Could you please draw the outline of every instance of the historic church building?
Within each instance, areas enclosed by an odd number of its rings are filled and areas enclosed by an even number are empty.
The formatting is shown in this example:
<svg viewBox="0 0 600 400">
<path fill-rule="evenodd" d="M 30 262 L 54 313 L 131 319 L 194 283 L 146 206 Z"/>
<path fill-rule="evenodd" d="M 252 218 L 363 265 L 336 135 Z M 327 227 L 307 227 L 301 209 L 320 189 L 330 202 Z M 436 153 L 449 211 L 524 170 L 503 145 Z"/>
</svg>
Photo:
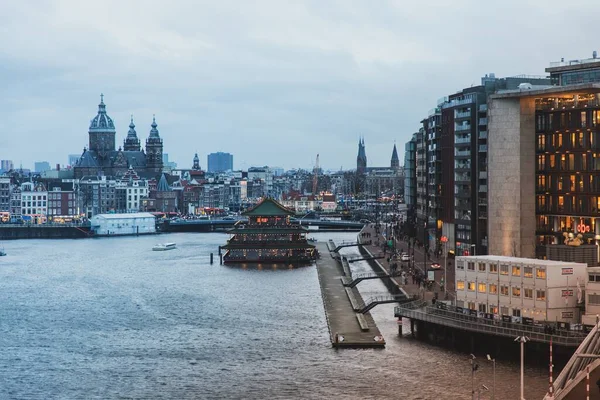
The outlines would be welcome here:
<svg viewBox="0 0 600 400">
<path fill-rule="evenodd" d="M 116 148 L 115 140 L 116 130 L 113 121 L 106 113 L 106 106 L 103 101 L 103 94 L 100 101 L 98 113 L 90 123 L 89 132 L 89 147 L 84 149 L 83 153 L 74 168 L 74 176 L 78 179 L 84 176 L 95 176 L 99 175 L 114 176 L 124 175 L 131 166 L 142 177 L 155 177 L 161 174 L 163 167 L 163 143 L 158 131 L 156 122 L 154 117 L 146 143 L 145 152 L 141 147 L 141 143 L 137 135 L 132 117 L 127 136 L 124 141 L 123 147 Z"/>
</svg>

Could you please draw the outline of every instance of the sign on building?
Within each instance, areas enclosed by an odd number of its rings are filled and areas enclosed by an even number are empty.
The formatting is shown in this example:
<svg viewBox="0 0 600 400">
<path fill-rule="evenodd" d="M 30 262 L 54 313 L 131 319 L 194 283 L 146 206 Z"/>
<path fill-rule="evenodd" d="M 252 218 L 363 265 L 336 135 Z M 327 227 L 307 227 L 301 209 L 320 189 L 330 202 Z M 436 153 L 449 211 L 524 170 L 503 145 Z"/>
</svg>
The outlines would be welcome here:
<svg viewBox="0 0 600 400">
<path fill-rule="evenodd" d="M 562 297 L 572 297 L 574 292 L 573 291 L 572 289 L 564 289 L 560 292 L 562 292 Z"/>
<path fill-rule="evenodd" d="M 565 275 L 573 275 L 573 268 L 562 268 L 562 273 L 560 274 Z"/>
</svg>

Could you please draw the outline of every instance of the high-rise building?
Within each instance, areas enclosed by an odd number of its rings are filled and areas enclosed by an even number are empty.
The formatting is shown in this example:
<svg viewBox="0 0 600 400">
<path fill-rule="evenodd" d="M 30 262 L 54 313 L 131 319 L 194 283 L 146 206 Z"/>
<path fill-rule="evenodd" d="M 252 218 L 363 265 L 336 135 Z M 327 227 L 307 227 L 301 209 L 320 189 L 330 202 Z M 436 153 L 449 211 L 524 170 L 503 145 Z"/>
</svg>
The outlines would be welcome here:
<svg viewBox="0 0 600 400">
<path fill-rule="evenodd" d="M 233 155 L 229 153 L 219 152 L 215 153 L 212 153 L 207 156 L 207 166 L 208 172 L 222 172 L 226 171 L 233 170 Z"/>
<path fill-rule="evenodd" d="M 409 214 L 413 215 L 416 202 L 416 151 L 417 133 L 414 133 L 410 141 L 406 143 L 405 147 L 404 170 L 405 175 L 404 188 L 404 200 Z"/>
<path fill-rule="evenodd" d="M 502 92 L 492 96 L 489 108 L 490 153 L 488 165 L 489 197 L 490 254 L 510 256 L 531 257 L 544 255 L 546 244 L 562 243 L 565 235 L 572 238 L 580 235 L 583 243 L 598 244 L 597 238 L 600 233 L 600 126 L 600 84 L 597 73 L 600 69 L 600 60 L 593 59 L 554 63 L 546 71 L 551 73 L 552 80 L 561 86 L 541 88 L 531 87 Z"/>
<path fill-rule="evenodd" d="M 43 172 L 51 170 L 51 168 L 49 162 L 45 161 L 41 161 L 39 162 L 35 162 L 34 165 L 34 169 L 36 173 L 43 173 Z"/>
<path fill-rule="evenodd" d="M 0 160 L 0 170 L 4 171 L 8 171 L 13 169 L 14 167 L 13 161 L 11 160 Z"/>
</svg>

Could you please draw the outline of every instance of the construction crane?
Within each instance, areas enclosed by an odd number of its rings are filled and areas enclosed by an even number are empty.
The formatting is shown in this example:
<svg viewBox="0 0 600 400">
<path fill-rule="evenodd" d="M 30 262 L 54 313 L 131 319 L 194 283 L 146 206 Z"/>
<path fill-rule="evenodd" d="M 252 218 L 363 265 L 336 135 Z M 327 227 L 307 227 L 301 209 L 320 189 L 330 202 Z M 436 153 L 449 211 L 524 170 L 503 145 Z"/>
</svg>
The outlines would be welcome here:
<svg viewBox="0 0 600 400">
<path fill-rule="evenodd" d="M 317 195 L 318 180 L 319 164 L 319 154 L 317 154 L 316 158 L 316 162 L 315 166 L 313 170 L 313 184 L 312 191 L 313 195 Z"/>
</svg>

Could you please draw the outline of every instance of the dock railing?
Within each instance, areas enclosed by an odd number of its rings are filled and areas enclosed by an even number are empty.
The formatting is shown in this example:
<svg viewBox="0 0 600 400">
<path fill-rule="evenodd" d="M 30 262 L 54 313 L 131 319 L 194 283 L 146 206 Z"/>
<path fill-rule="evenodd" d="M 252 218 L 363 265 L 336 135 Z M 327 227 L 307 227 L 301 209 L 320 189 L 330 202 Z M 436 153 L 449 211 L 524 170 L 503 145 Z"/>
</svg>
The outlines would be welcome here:
<svg viewBox="0 0 600 400">
<path fill-rule="evenodd" d="M 551 335 L 543 326 L 535 325 L 528 325 L 510 322 L 506 322 L 496 319 L 481 318 L 473 315 L 467 315 L 456 311 L 446 310 L 433 306 L 428 306 L 422 303 L 414 302 L 400 305 L 395 308 L 395 316 L 409 318 L 470 331 L 514 338 L 514 337 L 526 335 L 533 341 L 549 343 L 552 338 L 554 343 L 560 345 L 574 347 L 579 345 L 586 336 L 586 333 L 578 331 L 563 330 L 557 329 Z"/>
</svg>

